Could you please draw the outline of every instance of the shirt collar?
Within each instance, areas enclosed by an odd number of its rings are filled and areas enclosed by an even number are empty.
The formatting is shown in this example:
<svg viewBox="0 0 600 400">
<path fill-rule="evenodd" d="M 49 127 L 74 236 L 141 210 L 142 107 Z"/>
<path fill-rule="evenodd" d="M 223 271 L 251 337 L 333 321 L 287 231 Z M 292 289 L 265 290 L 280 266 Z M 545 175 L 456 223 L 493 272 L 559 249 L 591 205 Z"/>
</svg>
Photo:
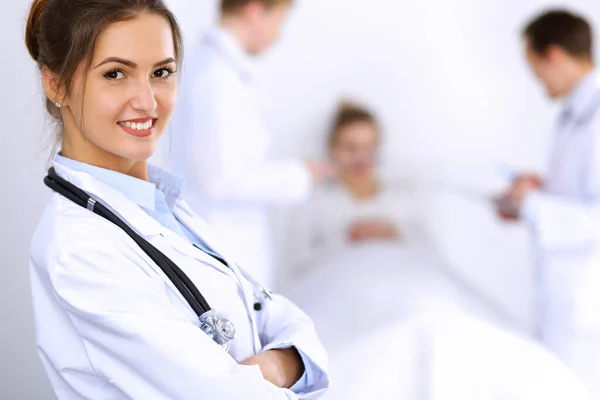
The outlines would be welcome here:
<svg viewBox="0 0 600 400">
<path fill-rule="evenodd" d="M 182 197 L 185 180 L 182 176 L 172 174 L 163 169 L 152 165 L 148 165 L 149 181 L 153 183 L 158 191 L 162 193 L 168 206 L 172 211 L 175 205 L 176 201 Z"/>
<path fill-rule="evenodd" d="M 578 118 L 585 112 L 589 101 L 598 93 L 600 92 L 600 69 L 594 69 L 583 78 L 581 80 L 570 93 L 566 96 L 563 109 L 568 113 L 570 117 Z"/>
<path fill-rule="evenodd" d="M 251 81 L 253 77 L 253 63 L 251 57 L 231 32 L 221 27 L 214 27 L 207 32 L 203 38 L 204 42 L 215 49 L 236 72 L 240 76 L 243 81 L 247 83 Z"/>
<path fill-rule="evenodd" d="M 108 169 L 98 167 L 70 159 L 57 154 L 55 158 L 55 162 L 75 171 L 86 173 L 108 186 L 123 194 L 127 199 L 144 208 L 151 211 L 155 210 L 157 190 L 163 193 L 169 208 L 173 209 L 176 201 L 181 197 L 183 189 L 184 182 L 183 178 L 171 174 L 166 171 L 152 165 L 148 165 L 149 181 L 140 179 Z"/>
</svg>

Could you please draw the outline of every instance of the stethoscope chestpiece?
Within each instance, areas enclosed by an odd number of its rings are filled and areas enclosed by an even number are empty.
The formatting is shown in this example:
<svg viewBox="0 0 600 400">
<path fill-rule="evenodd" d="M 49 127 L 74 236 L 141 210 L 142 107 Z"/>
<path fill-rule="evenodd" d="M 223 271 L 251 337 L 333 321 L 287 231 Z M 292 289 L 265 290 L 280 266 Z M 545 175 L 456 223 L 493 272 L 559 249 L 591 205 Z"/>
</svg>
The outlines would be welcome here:
<svg viewBox="0 0 600 400">
<path fill-rule="evenodd" d="M 199 319 L 200 321 L 200 329 L 204 332 L 216 343 L 227 351 L 229 350 L 230 341 L 234 339 L 235 335 L 235 328 L 232 322 L 223 318 L 219 318 L 214 310 L 210 310 L 202 315 Z"/>
</svg>

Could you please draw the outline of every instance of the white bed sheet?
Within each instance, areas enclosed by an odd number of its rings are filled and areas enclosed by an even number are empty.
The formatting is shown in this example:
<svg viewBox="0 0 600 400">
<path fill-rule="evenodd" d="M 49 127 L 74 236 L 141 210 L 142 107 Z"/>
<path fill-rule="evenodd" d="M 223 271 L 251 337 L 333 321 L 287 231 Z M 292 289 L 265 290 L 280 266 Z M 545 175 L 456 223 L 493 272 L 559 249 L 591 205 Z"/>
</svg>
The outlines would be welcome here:
<svg viewBox="0 0 600 400">
<path fill-rule="evenodd" d="M 530 340 L 523 338 L 510 319 L 491 303 L 465 287 L 464 283 L 452 277 L 444 268 L 443 262 L 425 241 L 414 240 L 406 244 L 375 243 L 349 248 L 321 259 L 302 274 L 289 280 L 280 290 L 312 317 L 330 356 L 332 388 L 325 398 L 333 400 L 405 399 L 410 400 L 553 399 L 588 400 L 587 396 L 579 383 L 554 356 Z"/>
</svg>

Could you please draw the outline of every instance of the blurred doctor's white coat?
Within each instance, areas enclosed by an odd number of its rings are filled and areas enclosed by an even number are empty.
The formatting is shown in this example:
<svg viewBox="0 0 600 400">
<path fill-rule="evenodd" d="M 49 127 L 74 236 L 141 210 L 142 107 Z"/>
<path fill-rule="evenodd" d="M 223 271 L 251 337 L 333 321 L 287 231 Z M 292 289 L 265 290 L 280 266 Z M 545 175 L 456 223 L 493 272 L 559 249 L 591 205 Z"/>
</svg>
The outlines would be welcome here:
<svg viewBox="0 0 600 400">
<path fill-rule="evenodd" d="M 187 55 L 182 74 L 178 105 L 172 121 L 173 138 L 170 158 L 172 170 L 186 178 L 187 200 L 194 210 L 208 221 L 219 236 L 232 245 L 229 249 L 235 258 L 245 261 L 243 267 L 261 284 L 268 287 L 273 284 L 273 267 L 271 241 L 267 211 L 269 205 L 298 202 L 308 198 L 312 187 L 312 175 L 304 162 L 300 160 L 267 161 L 269 138 L 260 119 L 252 90 L 252 67 L 250 57 L 231 33 L 215 28 L 207 33 Z"/>
</svg>

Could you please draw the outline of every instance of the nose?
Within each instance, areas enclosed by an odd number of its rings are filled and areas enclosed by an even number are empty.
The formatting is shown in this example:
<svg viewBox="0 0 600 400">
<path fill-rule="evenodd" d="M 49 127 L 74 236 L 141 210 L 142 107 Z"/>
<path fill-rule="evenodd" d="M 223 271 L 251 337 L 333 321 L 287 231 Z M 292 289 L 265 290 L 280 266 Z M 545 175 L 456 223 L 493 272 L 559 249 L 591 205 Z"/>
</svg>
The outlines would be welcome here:
<svg viewBox="0 0 600 400">
<path fill-rule="evenodd" d="M 146 113 L 151 113 L 156 110 L 157 106 L 154 90 L 150 81 L 146 79 L 141 82 L 137 85 L 136 92 L 132 99 L 132 107 L 138 111 L 142 111 Z"/>
</svg>

